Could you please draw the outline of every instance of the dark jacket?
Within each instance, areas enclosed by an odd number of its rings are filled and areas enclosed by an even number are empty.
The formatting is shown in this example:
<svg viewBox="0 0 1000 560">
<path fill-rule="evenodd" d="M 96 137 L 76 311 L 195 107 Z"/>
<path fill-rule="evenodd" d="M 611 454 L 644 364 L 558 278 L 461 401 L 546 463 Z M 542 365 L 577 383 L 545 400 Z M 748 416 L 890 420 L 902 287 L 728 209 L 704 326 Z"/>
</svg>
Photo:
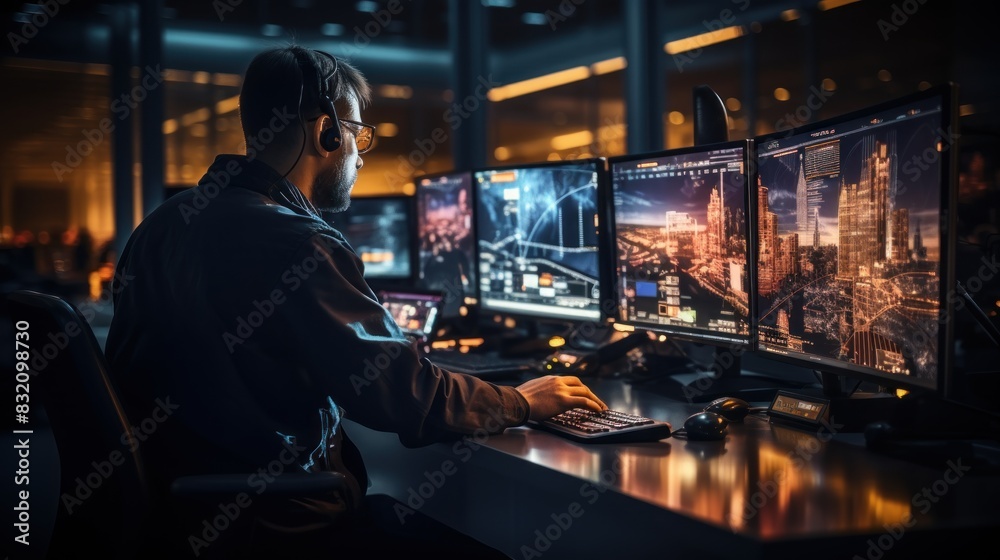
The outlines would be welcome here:
<svg viewBox="0 0 1000 560">
<path fill-rule="evenodd" d="M 220 155 L 197 187 L 169 198 L 136 227 L 119 261 L 114 290 L 114 315 L 105 349 L 112 369 L 118 379 L 133 421 L 140 424 L 142 451 L 161 483 L 180 474 L 316 468 L 314 449 L 321 444 L 320 410 L 334 411 L 372 429 L 397 433 L 402 444 L 412 447 L 455 438 L 482 430 L 493 433 L 527 422 L 528 402 L 513 388 L 442 370 L 419 356 L 363 279 L 363 263 L 340 233 L 321 219 L 299 190 L 264 163 L 240 156 Z M 356 448 L 346 444 L 343 458 L 364 488 L 365 472 Z M 154 411 L 169 403 L 170 415 Z"/>
</svg>

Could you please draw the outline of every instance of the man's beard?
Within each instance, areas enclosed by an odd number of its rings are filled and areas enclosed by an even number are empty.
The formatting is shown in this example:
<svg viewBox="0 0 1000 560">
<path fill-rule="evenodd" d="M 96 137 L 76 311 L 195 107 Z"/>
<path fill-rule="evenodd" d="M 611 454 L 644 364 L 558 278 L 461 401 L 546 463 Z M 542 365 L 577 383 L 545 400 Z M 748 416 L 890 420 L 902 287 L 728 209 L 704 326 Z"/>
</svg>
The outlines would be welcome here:
<svg viewBox="0 0 1000 560">
<path fill-rule="evenodd" d="M 345 167 L 339 168 L 331 166 L 320 171 L 315 177 L 313 183 L 311 202 L 321 211 L 338 212 L 346 210 L 350 204 L 350 193 L 353 182 L 346 176 L 349 170 Z"/>
</svg>

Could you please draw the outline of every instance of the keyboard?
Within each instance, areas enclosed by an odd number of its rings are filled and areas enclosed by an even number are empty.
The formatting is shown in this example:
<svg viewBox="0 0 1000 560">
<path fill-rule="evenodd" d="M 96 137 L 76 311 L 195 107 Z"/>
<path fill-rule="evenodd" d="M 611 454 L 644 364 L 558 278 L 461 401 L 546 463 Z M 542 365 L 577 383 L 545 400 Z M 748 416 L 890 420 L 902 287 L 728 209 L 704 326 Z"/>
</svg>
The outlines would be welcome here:
<svg viewBox="0 0 1000 560">
<path fill-rule="evenodd" d="M 655 420 L 641 416 L 613 410 L 599 412 L 578 408 L 568 411 L 543 421 L 529 421 L 528 427 L 544 430 L 581 443 L 624 443 L 653 442 L 670 437 L 673 428 L 668 422 Z"/>
<path fill-rule="evenodd" d="M 433 363 L 449 371 L 468 374 L 483 378 L 491 378 L 510 377 L 526 373 L 537 371 L 540 366 L 540 360 L 523 357 L 506 357 L 494 352 L 474 352 L 464 353 L 453 351 L 441 351 L 427 353 L 428 359 Z"/>
</svg>

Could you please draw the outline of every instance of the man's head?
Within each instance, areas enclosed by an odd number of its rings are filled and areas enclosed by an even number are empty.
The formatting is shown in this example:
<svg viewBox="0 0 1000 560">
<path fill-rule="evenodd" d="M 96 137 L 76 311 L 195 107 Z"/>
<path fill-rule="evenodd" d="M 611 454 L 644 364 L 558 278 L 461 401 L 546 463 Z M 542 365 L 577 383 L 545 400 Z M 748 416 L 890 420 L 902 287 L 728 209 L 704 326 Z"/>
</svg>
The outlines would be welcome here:
<svg viewBox="0 0 1000 560">
<path fill-rule="evenodd" d="M 240 115 L 249 154 L 253 154 L 284 174 L 307 195 L 319 209 L 338 211 L 348 208 L 351 191 L 363 162 L 359 155 L 359 136 L 373 135 L 374 131 L 365 129 L 349 121 L 361 122 L 360 111 L 370 102 L 370 87 L 362 74 L 346 61 L 297 45 L 266 50 L 254 58 L 246 71 L 240 96 Z M 325 111 L 322 100 L 325 94 L 332 101 L 334 111 Z M 342 139 L 339 145 L 331 141 L 338 128 Z"/>
</svg>

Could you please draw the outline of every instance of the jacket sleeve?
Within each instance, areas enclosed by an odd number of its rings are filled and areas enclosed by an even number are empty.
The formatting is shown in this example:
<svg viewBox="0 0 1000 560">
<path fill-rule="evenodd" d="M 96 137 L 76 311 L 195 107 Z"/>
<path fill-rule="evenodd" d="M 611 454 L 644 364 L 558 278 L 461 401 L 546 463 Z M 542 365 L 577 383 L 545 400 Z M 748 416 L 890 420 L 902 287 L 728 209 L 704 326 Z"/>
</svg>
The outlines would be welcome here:
<svg viewBox="0 0 1000 560">
<path fill-rule="evenodd" d="M 296 347 L 295 360 L 308 385 L 329 396 L 345 411 L 345 416 L 372 429 L 397 433 L 404 446 L 415 447 L 479 432 L 498 433 L 509 427 L 526 423 L 529 411 L 526 399 L 513 387 L 497 385 L 468 375 L 446 371 L 420 356 L 373 294 L 363 277 L 361 260 L 335 231 L 315 233 L 298 250 L 290 266 L 280 277 L 287 301 L 276 308 L 284 317 L 279 322 L 286 331 L 280 337 Z"/>
</svg>

